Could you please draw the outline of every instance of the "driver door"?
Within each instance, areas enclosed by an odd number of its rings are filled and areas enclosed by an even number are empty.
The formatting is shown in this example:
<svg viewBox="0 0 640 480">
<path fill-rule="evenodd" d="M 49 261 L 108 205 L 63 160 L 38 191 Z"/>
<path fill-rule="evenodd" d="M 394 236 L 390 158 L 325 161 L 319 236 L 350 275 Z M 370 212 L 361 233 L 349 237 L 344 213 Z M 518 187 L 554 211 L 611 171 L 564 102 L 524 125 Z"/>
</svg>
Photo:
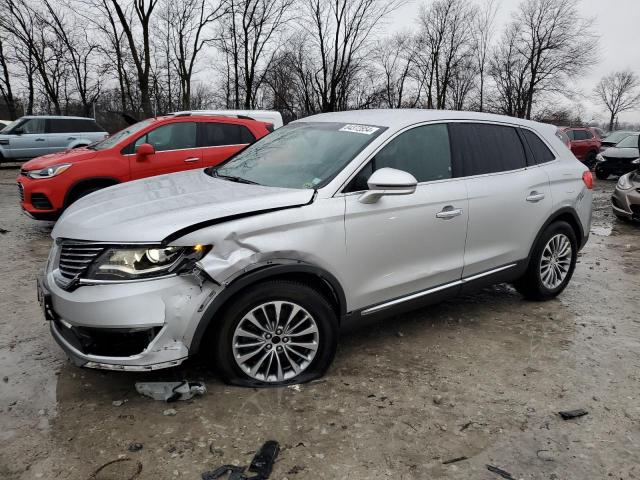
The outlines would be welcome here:
<svg viewBox="0 0 640 480">
<path fill-rule="evenodd" d="M 404 297 L 426 298 L 437 292 L 456 293 L 462 273 L 468 214 L 468 202 L 464 179 L 453 178 L 447 124 L 431 124 L 415 127 L 402 133 L 389 142 L 362 169 L 346 188 L 345 224 L 347 251 L 346 257 L 348 282 L 352 304 L 347 307 L 352 310 L 364 309 L 382 310 L 387 302 L 396 300 L 398 305 L 413 299 Z M 360 203 L 359 198 L 367 188 L 366 181 L 375 169 L 390 167 L 411 173 L 419 182 L 415 192 L 407 195 L 384 196 L 372 204 Z"/>
<path fill-rule="evenodd" d="M 202 157 L 201 148 L 197 147 L 197 122 L 176 122 L 162 125 L 138 138 L 133 145 L 133 153 L 130 158 L 131 179 L 136 179 L 202 167 Z M 135 154 L 137 147 L 144 143 L 152 144 L 155 150 L 154 154 L 142 157 Z"/>
</svg>

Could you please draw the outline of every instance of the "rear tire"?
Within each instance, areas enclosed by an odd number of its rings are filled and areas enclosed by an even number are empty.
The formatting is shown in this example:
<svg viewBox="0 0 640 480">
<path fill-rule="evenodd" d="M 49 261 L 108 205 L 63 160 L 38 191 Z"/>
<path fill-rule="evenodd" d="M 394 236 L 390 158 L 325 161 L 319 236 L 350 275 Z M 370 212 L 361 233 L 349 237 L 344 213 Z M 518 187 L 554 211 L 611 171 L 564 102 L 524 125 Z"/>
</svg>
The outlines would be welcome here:
<svg viewBox="0 0 640 480">
<path fill-rule="evenodd" d="M 514 283 L 516 290 L 529 299 L 536 300 L 549 300 L 560 294 L 567 286 L 574 272 L 577 256 L 578 245 L 575 232 L 569 224 L 563 221 L 557 221 L 548 226 L 540 237 L 533 250 L 527 270 L 523 276 Z"/>
<path fill-rule="evenodd" d="M 307 382 L 323 375 L 334 359 L 338 337 L 338 322 L 335 311 L 321 294 L 308 286 L 294 281 L 274 280 L 254 285 L 238 295 L 222 313 L 218 330 L 206 340 L 213 348 L 212 360 L 226 382 L 246 386 L 275 386 Z"/>
<path fill-rule="evenodd" d="M 595 170 L 595 174 L 598 179 L 602 180 L 606 180 L 610 176 L 610 172 L 606 168 L 599 166 L 601 165 L 596 165 Z"/>
</svg>

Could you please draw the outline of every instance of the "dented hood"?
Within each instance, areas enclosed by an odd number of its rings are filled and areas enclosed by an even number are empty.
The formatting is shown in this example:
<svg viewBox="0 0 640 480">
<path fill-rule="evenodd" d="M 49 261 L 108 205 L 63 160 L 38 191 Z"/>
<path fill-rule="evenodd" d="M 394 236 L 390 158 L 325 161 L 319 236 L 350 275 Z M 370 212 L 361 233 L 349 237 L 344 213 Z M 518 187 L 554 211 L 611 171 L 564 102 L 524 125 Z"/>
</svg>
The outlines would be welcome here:
<svg viewBox="0 0 640 480">
<path fill-rule="evenodd" d="M 159 242 L 178 231 L 210 222 L 224 221 L 227 217 L 236 217 L 281 208 L 301 206 L 310 202 L 314 194 L 314 190 L 280 188 L 238 183 L 211 177 L 202 170 L 193 170 L 185 172 L 159 176 L 131 182 L 100 190 L 81 199 L 68 208 L 56 224 L 52 233 L 53 238 L 61 238 L 107 242 Z"/>
</svg>

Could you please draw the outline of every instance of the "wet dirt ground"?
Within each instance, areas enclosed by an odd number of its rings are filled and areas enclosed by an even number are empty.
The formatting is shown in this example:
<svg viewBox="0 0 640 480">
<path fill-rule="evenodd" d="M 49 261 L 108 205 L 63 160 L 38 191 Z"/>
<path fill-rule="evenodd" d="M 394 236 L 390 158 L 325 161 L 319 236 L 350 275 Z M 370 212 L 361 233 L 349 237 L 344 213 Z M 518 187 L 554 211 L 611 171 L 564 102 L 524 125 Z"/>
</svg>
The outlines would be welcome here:
<svg viewBox="0 0 640 480">
<path fill-rule="evenodd" d="M 315 383 L 280 389 L 246 389 L 227 386 L 198 362 L 155 374 L 130 374 L 84 370 L 72 366 L 50 336 L 36 300 L 35 277 L 49 250 L 51 224 L 31 220 L 19 212 L 14 168 L 2 167 L 0 171 L 0 362 L 0 479 L 199 479 L 202 473 L 224 463 L 248 464 L 257 448 L 269 438 L 280 442 L 282 449 L 271 479 L 380 479 L 501 479 L 486 468 L 487 463 L 523 479 L 640 479 L 640 226 L 621 223 L 612 216 L 607 202 L 615 181 L 598 182 L 595 189 L 594 220 L 591 238 L 580 256 L 573 281 L 560 298 L 543 304 L 526 301 L 504 284 L 471 296 L 399 317 L 343 337 L 333 366 L 323 379 Z M 205 380 L 208 390 L 205 396 L 169 405 L 136 395 L 134 381 L 180 379 Z M 557 411 L 584 408 L 589 415 L 563 422 Z M 128 451 L 132 443 L 143 444 L 140 451 Z M 162 415 L 170 406 L 176 410 L 175 416 Z M 448 464 L 443 463 L 463 456 L 467 459 Z"/>
</svg>

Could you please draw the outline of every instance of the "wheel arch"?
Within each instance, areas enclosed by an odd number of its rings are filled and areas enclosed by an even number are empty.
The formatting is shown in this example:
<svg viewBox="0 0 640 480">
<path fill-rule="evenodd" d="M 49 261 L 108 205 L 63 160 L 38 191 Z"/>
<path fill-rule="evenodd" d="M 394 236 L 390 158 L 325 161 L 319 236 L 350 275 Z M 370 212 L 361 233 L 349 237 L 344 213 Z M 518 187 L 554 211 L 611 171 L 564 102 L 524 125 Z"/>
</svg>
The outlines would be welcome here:
<svg viewBox="0 0 640 480">
<path fill-rule="evenodd" d="M 571 207 L 564 207 L 553 213 L 547 220 L 540 229 L 533 243 L 530 248 L 528 259 L 530 260 L 534 249 L 547 227 L 557 221 L 564 221 L 570 225 L 575 233 L 579 248 L 577 249 L 580 250 L 584 245 L 588 237 L 588 232 L 585 233 L 577 213 Z"/>
<path fill-rule="evenodd" d="M 116 177 L 108 177 L 92 177 L 78 181 L 71 186 L 65 195 L 64 208 L 67 208 L 75 199 L 78 193 L 89 188 L 97 187 L 104 188 L 121 183 Z"/>
<path fill-rule="evenodd" d="M 216 325 L 215 318 L 237 295 L 253 285 L 272 280 L 291 280 L 300 282 L 311 286 L 322 294 L 334 309 L 340 323 L 346 314 L 346 299 L 343 288 L 335 276 L 323 269 L 314 265 L 302 263 L 269 265 L 252 270 L 234 279 L 220 292 L 206 308 L 192 338 L 189 349 L 192 354 L 198 352 L 202 341 L 210 330 Z"/>
</svg>

